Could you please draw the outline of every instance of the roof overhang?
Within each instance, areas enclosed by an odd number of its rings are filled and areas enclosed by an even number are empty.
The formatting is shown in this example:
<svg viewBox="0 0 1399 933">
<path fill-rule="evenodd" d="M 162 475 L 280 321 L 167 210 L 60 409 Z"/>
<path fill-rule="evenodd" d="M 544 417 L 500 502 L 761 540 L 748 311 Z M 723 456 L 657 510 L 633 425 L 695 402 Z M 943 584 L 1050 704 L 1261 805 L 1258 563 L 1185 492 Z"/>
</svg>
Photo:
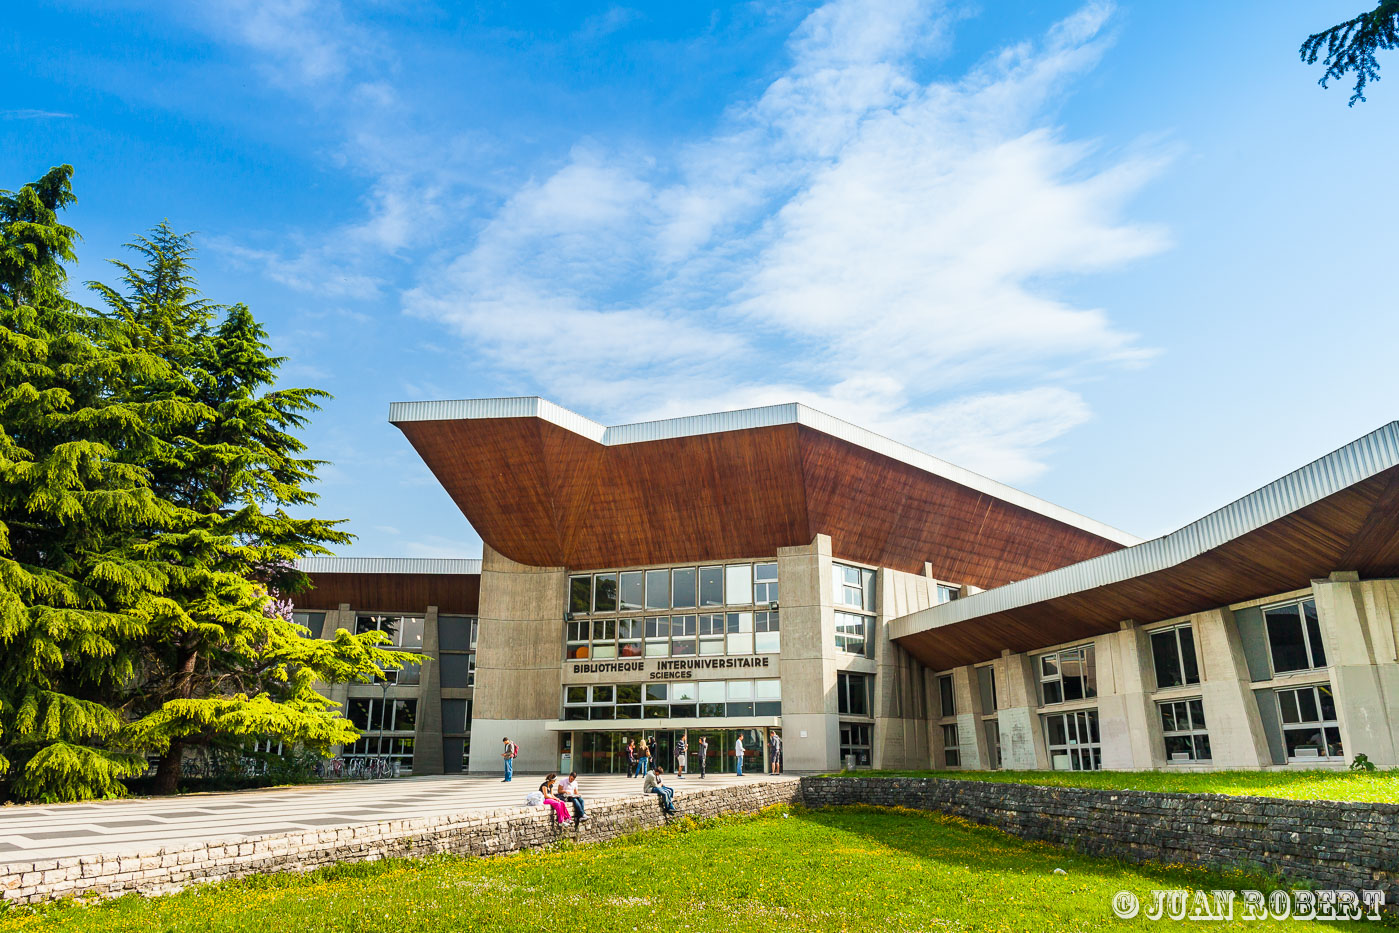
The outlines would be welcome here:
<svg viewBox="0 0 1399 933">
<path fill-rule="evenodd" d="M 295 567 L 309 575 L 312 586 L 292 599 L 297 609 L 332 610 L 344 604 L 358 610 L 388 612 L 422 613 L 428 606 L 435 606 L 443 613 L 475 614 L 478 610 L 481 564 L 479 559 L 313 557 L 296 560 Z"/>
<path fill-rule="evenodd" d="M 1005 651 L 1022 652 L 1118 629 L 1124 620 L 1148 623 L 1299 588 L 1334 571 L 1356 571 L 1366 576 L 1399 575 L 1399 422 L 1393 422 L 1168 535 L 896 619 L 891 624 L 891 637 L 929 666 L 939 670 L 991 659 Z"/>
<path fill-rule="evenodd" d="M 920 573 L 929 561 L 940 579 L 989 587 L 1135 543 L 1131 535 L 797 403 L 606 428 L 538 397 L 394 403 L 390 415 L 486 543 L 510 559 L 529 565 L 589 569 L 769 555 L 781 547 L 808 544 L 816 534 L 829 534 L 838 557 Z"/>
</svg>

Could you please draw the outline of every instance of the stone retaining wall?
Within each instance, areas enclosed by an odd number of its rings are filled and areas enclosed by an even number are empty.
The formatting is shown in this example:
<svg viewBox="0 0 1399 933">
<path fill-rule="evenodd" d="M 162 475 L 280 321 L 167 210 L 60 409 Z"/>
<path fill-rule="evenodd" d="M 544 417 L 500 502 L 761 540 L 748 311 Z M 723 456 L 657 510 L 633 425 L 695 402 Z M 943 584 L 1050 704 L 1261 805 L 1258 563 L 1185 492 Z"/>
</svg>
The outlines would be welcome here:
<svg viewBox="0 0 1399 933">
<path fill-rule="evenodd" d="M 449 853 L 464 855 L 497 855 L 543 846 L 566 838 L 582 842 L 596 842 L 667 824 L 654 794 L 590 802 L 585 824 L 557 826 L 550 808 L 508 808 L 427 818 L 380 822 L 292 833 L 279 833 L 238 840 L 153 848 L 150 852 L 82 856 L 0 866 L 0 896 L 9 903 L 32 903 L 73 894 L 117 895 L 132 892 L 151 894 L 171 892 L 192 884 L 276 871 L 303 871 L 338 863 Z M 794 778 L 684 793 L 675 798 L 683 816 L 710 817 L 728 813 L 752 813 L 772 804 L 800 802 L 800 781 Z"/>
<path fill-rule="evenodd" d="M 1190 863 L 1218 869 L 1257 868 L 1321 888 L 1382 889 L 1390 906 L 1399 903 L 1399 805 L 1285 800 L 1273 798 L 1049 787 L 1007 783 L 934 779 L 803 777 L 802 796 L 807 807 L 860 804 L 935 810 L 1001 829 L 1022 838 L 1060 843 L 1090 854 L 1141 862 Z"/>
</svg>

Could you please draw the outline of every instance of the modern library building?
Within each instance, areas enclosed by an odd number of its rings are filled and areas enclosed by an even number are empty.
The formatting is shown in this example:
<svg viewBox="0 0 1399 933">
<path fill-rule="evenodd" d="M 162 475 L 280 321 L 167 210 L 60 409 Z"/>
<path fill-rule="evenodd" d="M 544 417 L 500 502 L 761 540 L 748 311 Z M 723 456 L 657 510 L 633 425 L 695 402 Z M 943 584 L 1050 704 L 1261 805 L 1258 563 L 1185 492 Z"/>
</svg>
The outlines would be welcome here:
<svg viewBox="0 0 1399 933">
<path fill-rule="evenodd" d="M 329 688 L 364 735 L 345 756 L 389 756 L 417 773 L 498 771 L 503 737 L 519 744 L 521 769 L 622 773 L 628 740 L 644 738 L 669 769 L 678 739 L 688 737 L 690 770 L 706 737 L 708 770 L 733 770 L 739 738 L 747 770 L 762 770 L 778 734 L 787 771 L 886 768 L 1149 769 L 1343 767 L 1361 753 L 1380 766 L 1399 766 L 1399 426 L 1394 422 L 1171 534 L 1147 542 L 796 403 L 607 428 L 539 398 L 395 403 L 391 417 L 485 543 L 481 560 L 315 558 L 302 562 L 313 586 L 297 598 L 298 620 L 326 638 L 339 628 L 380 630 L 425 660 L 378 683 Z"/>
</svg>

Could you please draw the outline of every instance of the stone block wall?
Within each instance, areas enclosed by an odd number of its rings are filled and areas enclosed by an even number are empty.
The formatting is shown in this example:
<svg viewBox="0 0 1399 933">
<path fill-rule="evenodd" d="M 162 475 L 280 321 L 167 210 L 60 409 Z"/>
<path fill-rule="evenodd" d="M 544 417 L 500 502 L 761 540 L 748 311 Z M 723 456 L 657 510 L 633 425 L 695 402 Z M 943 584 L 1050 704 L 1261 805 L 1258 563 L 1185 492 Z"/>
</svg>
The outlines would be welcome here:
<svg viewBox="0 0 1399 933">
<path fill-rule="evenodd" d="M 148 894 L 168 893 L 193 884 L 277 871 L 305 871 L 337 863 L 448 853 L 464 855 L 497 855 L 543 846 L 565 839 L 593 843 L 667 824 L 656 796 L 639 796 L 602 800 L 588 806 L 588 820 L 580 826 L 570 823 L 559 827 L 550 808 L 506 808 L 427 818 L 361 824 L 224 841 L 155 848 L 148 852 L 82 856 L 6 865 L 0 878 L 0 898 L 11 903 L 34 903 L 67 895 L 117 895 L 133 892 Z M 682 815 L 702 818 L 731 813 L 752 813 L 770 805 L 799 803 L 801 791 L 798 778 L 683 793 L 675 798 Z"/>
<path fill-rule="evenodd" d="M 1384 889 L 1388 905 L 1399 903 L 1399 805 L 1285 800 L 1272 798 L 1048 787 L 1019 784 L 938 779 L 803 777 L 802 796 L 807 807 L 860 804 L 934 810 L 995 827 L 1020 837 L 1066 845 L 1090 854 L 1138 862 L 1189 863 L 1222 870 L 1240 868 L 1259 869 L 1321 888 Z"/>
</svg>

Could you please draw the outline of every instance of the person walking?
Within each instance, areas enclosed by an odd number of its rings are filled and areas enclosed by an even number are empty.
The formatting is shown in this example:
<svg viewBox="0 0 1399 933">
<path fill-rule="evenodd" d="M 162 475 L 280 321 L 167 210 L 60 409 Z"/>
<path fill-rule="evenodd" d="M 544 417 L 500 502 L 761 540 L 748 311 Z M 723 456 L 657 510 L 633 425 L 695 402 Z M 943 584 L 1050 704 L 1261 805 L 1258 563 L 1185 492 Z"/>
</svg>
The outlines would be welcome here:
<svg viewBox="0 0 1399 933">
<path fill-rule="evenodd" d="M 655 765 L 654 770 L 646 775 L 643 786 L 643 793 L 654 793 L 660 797 L 663 810 L 667 815 L 675 814 L 676 809 L 673 803 L 674 789 L 664 785 L 662 777 L 663 769 L 660 765 Z"/>
<path fill-rule="evenodd" d="M 686 758 L 688 749 L 687 732 L 683 731 L 677 742 L 676 747 L 676 772 L 678 779 L 685 779 Z"/>
<path fill-rule="evenodd" d="M 560 778 L 557 787 L 557 792 L 560 799 L 572 805 L 575 820 L 580 823 L 586 820 L 584 801 L 578 790 L 576 772 L 570 772 L 566 778 Z"/>
<path fill-rule="evenodd" d="M 743 758 L 745 749 L 742 738 L 742 733 L 740 732 L 735 740 L 734 750 L 736 761 L 736 776 L 743 777 Z"/>
<path fill-rule="evenodd" d="M 503 782 L 510 782 L 513 777 L 513 762 L 519 751 L 518 746 L 507 737 L 503 737 L 503 751 L 502 753 L 504 772 Z"/>
<path fill-rule="evenodd" d="M 704 779 L 706 775 L 707 767 L 708 743 L 707 736 L 702 736 L 699 742 L 698 750 L 699 772 L 699 778 Z"/>
<path fill-rule="evenodd" d="M 628 775 L 629 779 L 638 776 L 639 772 L 638 765 L 638 757 L 635 740 L 629 738 L 626 749 L 626 753 L 628 764 Z"/>
<path fill-rule="evenodd" d="M 781 738 L 776 730 L 770 730 L 769 737 L 770 773 L 775 774 L 781 774 L 781 765 L 782 745 Z"/>
<path fill-rule="evenodd" d="M 637 749 L 640 773 L 644 774 L 648 773 L 650 765 L 650 748 L 644 736 L 643 736 Z"/>
</svg>

